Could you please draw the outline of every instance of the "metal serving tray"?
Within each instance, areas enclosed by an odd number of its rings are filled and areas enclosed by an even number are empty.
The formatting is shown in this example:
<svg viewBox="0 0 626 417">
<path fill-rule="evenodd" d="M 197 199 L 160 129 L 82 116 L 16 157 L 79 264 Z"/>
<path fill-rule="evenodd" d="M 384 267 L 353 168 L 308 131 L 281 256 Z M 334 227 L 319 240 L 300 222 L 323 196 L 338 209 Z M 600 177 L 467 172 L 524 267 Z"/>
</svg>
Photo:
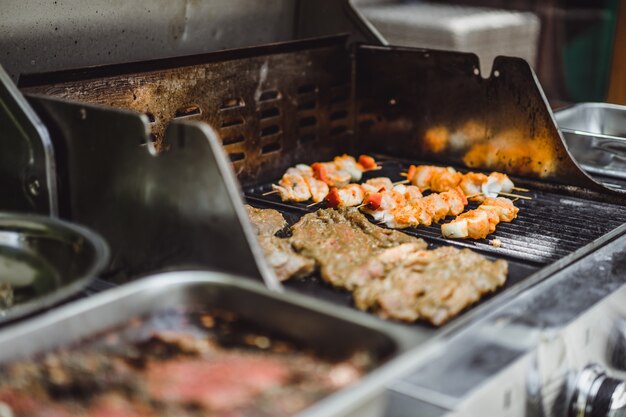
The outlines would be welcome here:
<svg viewBox="0 0 626 417">
<path fill-rule="evenodd" d="M 555 118 L 571 153 L 584 169 L 592 174 L 626 180 L 626 107 L 607 103 L 580 103 L 555 112 Z M 604 184 L 626 188 L 626 185 L 620 185 L 601 179 Z"/>
<path fill-rule="evenodd" d="M 108 246 L 100 236 L 83 227 L 59 220 L 42 216 L 6 213 L 0 213 L 0 282 L 10 282 L 16 295 L 15 305 L 0 310 L 0 324 L 51 306 L 85 289 L 95 276 L 106 267 L 109 257 Z"/>
<path fill-rule="evenodd" d="M 226 309 L 235 313 L 241 318 L 268 330 L 292 339 L 316 350 L 338 353 L 366 349 L 381 359 L 379 365 L 359 382 L 328 397 L 299 414 L 298 417 L 325 416 L 384 416 L 385 387 L 392 381 L 417 364 L 418 354 L 408 352 L 409 347 L 419 342 L 407 331 L 353 311 L 294 294 L 283 294 L 269 291 L 259 284 L 221 273 L 197 271 L 179 271 L 164 273 L 126 285 L 63 307 L 43 316 L 8 329 L 0 335 L 0 362 L 29 358 L 38 353 L 70 344 L 125 322 L 134 316 L 147 314 L 178 306 Z"/>
</svg>

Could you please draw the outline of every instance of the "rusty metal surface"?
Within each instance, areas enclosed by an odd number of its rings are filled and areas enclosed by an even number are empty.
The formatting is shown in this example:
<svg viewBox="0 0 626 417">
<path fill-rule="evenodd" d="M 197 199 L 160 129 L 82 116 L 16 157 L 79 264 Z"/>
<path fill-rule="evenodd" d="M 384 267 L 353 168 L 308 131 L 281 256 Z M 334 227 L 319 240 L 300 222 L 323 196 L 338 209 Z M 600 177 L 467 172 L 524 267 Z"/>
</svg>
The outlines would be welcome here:
<svg viewBox="0 0 626 417">
<path fill-rule="evenodd" d="M 614 192 L 596 182 L 579 167 L 567 150 L 542 91 L 530 66 L 519 58 L 499 57 L 495 60 L 489 79 L 480 75 L 478 59 L 472 54 L 394 47 L 361 46 L 357 49 L 356 88 L 359 144 L 366 149 L 374 149 L 382 153 L 446 164 L 454 164 L 480 170 L 497 170 L 521 177 L 577 186 L 608 193 Z"/>
<path fill-rule="evenodd" d="M 346 37 L 340 36 L 309 42 L 239 51 L 235 53 L 222 52 L 184 59 L 151 62 L 135 65 L 110 66 L 81 72 L 70 72 L 23 78 L 22 83 L 30 84 L 45 81 L 46 85 L 24 87 L 23 91 L 43 94 L 60 98 L 133 110 L 145 113 L 150 121 L 152 139 L 158 149 L 164 150 L 163 133 L 172 120 L 186 120 L 203 121 L 216 128 L 241 182 L 264 181 L 280 175 L 290 165 L 300 162 L 312 162 L 314 157 L 331 157 L 335 152 L 350 149 L 353 137 L 353 112 L 351 104 L 351 60 L 344 47 Z M 62 79 L 74 79 L 74 81 L 57 82 Z"/>
</svg>

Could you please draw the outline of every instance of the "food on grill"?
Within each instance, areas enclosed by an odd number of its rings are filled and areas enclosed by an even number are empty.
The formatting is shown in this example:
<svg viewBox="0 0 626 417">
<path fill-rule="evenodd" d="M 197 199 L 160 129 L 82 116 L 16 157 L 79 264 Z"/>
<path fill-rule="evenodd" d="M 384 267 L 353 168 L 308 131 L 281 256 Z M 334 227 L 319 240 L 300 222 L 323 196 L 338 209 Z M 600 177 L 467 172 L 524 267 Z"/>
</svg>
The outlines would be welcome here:
<svg viewBox="0 0 626 417">
<path fill-rule="evenodd" d="M 248 215 L 257 235 L 271 236 L 275 235 L 286 227 L 287 223 L 282 214 L 276 210 L 272 209 L 261 209 L 253 207 L 249 205 L 245 205 Z"/>
<path fill-rule="evenodd" d="M 360 184 L 348 184 L 347 186 L 340 188 L 332 187 L 326 198 L 327 205 L 332 208 L 345 207 L 354 207 L 360 205 L 363 201 L 366 194 Z"/>
<path fill-rule="evenodd" d="M 313 169 L 307 165 L 299 164 L 295 167 L 289 168 L 280 180 L 278 185 L 272 185 L 273 189 L 278 192 L 282 201 L 302 202 L 311 199 L 315 202 L 319 202 L 323 200 L 328 193 L 328 185 L 324 182 L 314 177 Z"/>
<path fill-rule="evenodd" d="M 483 256 L 466 249 L 461 250 L 451 247 L 444 247 L 433 250 L 425 250 L 419 245 L 409 243 L 381 251 L 369 257 L 368 261 L 352 271 L 347 282 L 355 288 L 353 295 L 357 307 L 364 310 L 371 309 L 384 318 L 391 318 L 406 321 L 425 320 L 437 325 L 441 325 L 480 299 L 484 295 L 494 291 L 505 283 L 508 269 L 508 264 L 504 260 L 491 261 Z"/>
<path fill-rule="evenodd" d="M 463 174 L 450 167 L 441 167 L 425 165 L 411 165 L 408 170 L 407 179 L 411 184 L 420 188 L 420 190 L 430 190 L 434 192 L 444 192 L 459 187 L 469 199 L 480 202 L 486 198 L 494 198 L 501 194 L 507 195 L 515 189 L 514 184 L 509 177 L 505 174 L 497 172 L 493 172 L 488 176 L 484 174 L 471 172 Z"/>
<path fill-rule="evenodd" d="M 294 275 L 302 276 L 312 273 L 315 267 L 319 268 L 322 279 L 336 287 L 352 291 L 356 305 L 362 309 L 373 309 L 383 317 L 409 321 L 424 320 L 440 325 L 480 298 L 484 294 L 495 290 L 506 281 L 507 265 L 505 261 L 491 262 L 482 256 L 467 250 L 460 251 L 450 247 L 426 250 L 427 244 L 422 240 L 394 230 L 383 229 L 371 223 L 355 208 L 323 209 L 305 215 L 291 228 L 292 236 L 284 240 L 272 235 L 259 237 L 273 238 L 272 244 L 262 244 L 266 256 L 282 280 Z M 505 204 L 502 198 L 486 200 L 479 212 L 508 222 L 515 217 L 517 208 Z M 282 228 L 283 224 L 278 218 L 279 213 L 272 210 L 248 209 L 254 222 L 266 222 L 274 226 L 264 228 L 271 234 Z M 295 273 L 294 269 L 282 268 L 270 259 L 275 256 L 282 256 L 286 253 L 312 262 L 305 272 Z M 397 185 L 391 189 L 400 195 Z M 445 193 L 431 195 L 438 196 Z"/>
<path fill-rule="evenodd" d="M 462 214 L 452 221 L 442 225 L 441 229 L 443 237 L 450 238 L 460 238 L 483 239 L 496 230 L 496 225 L 501 222 L 510 222 L 517 217 L 518 209 L 511 200 L 501 197 L 495 198 L 486 198 L 478 208 Z"/>
<path fill-rule="evenodd" d="M 417 186 L 422 190 L 426 190 L 428 189 L 434 192 L 442 192 L 447 191 L 458 186 L 462 178 L 462 174 L 451 167 L 441 167 L 426 165 L 411 165 L 408 170 L 407 180 L 413 185 Z"/>
<path fill-rule="evenodd" d="M 324 359 L 290 341 L 271 336 L 249 323 L 241 322 L 230 312 L 187 312 L 176 310 L 168 310 L 146 318 L 134 318 L 126 325 L 100 335 L 77 346 L 47 353 L 32 360 L 14 362 L 4 366 L 0 375 L 0 415 L 17 417 L 70 416 L 128 416 L 155 417 L 159 416 L 198 417 L 202 416 L 231 417 L 249 416 L 262 417 L 293 415 L 335 391 L 355 382 L 374 365 L 369 354 L 361 351 L 353 352 L 351 356 L 334 359 Z"/>
<path fill-rule="evenodd" d="M 379 168 L 373 157 L 361 155 L 357 161 L 351 155 L 336 156 L 332 162 L 316 162 L 311 165 L 299 164 L 288 169 L 277 185 L 273 184 L 273 191 L 278 193 L 282 201 L 303 202 L 311 199 L 316 203 L 322 202 L 329 192 L 329 187 L 342 188 L 348 186 L 350 182 L 357 182 L 361 180 L 363 172 Z"/>
<path fill-rule="evenodd" d="M 372 216 L 376 220 L 392 228 L 416 227 L 420 225 L 429 225 L 450 215 L 454 216 L 462 213 L 468 202 L 463 192 L 458 187 L 442 193 L 435 193 L 422 197 L 417 186 L 407 186 L 400 184 L 389 190 L 380 191 L 380 204 L 365 204 L 361 209 Z"/>
<path fill-rule="evenodd" d="M 315 270 L 315 262 L 311 259 L 300 255 L 296 253 L 288 240 L 277 237 L 275 234 L 286 227 L 287 223 L 283 217 L 278 211 L 271 209 L 259 209 L 246 205 L 248 215 L 256 231 L 258 241 L 263 251 L 268 264 L 272 267 L 278 279 L 282 281 L 292 277 L 302 277 L 310 275 Z"/>
<path fill-rule="evenodd" d="M 302 255 L 313 259 L 318 263 L 322 278 L 334 286 L 345 288 L 349 290 L 353 289 L 347 282 L 353 270 L 379 251 L 388 248 L 404 243 L 412 243 L 421 248 L 426 248 L 426 243 L 421 239 L 415 238 L 400 232 L 381 228 L 370 223 L 366 217 L 353 208 L 323 209 L 305 215 L 291 228 L 292 232 L 291 242 L 296 251 Z"/>
</svg>

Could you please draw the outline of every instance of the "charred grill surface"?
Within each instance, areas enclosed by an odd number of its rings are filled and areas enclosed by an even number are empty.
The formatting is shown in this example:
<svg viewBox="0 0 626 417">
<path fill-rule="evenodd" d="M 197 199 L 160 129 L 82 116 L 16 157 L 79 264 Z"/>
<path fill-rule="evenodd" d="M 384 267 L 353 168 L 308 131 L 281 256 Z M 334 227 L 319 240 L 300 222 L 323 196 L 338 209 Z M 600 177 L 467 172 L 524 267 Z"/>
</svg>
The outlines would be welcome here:
<svg viewBox="0 0 626 417">
<path fill-rule="evenodd" d="M 451 240 L 442 238 L 439 224 L 403 229 L 405 233 L 422 238 L 431 243 L 439 245 L 451 245 L 470 248 L 499 257 L 515 260 L 535 266 L 543 266 L 562 258 L 607 233 L 626 222 L 626 207 L 562 194 L 555 188 L 553 192 L 542 190 L 532 190 L 528 193 L 519 193 L 533 198 L 530 200 L 519 200 L 514 203 L 520 210 L 516 219 L 512 222 L 499 224 L 496 232 L 487 239 L 479 240 Z M 263 196 L 262 194 L 272 189 L 270 183 L 244 188 L 246 196 L 250 202 L 258 202 L 268 204 L 279 210 L 300 213 L 314 212 L 324 204 L 307 208 L 309 202 L 284 204 L 275 195 Z M 365 173 L 364 179 L 380 176 L 388 177 L 395 181 L 406 179 L 399 174 L 406 171 L 411 162 L 377 156 L 382 163 L 382 170 Z M 495 247 L 489 243 L 492 238 L 498 238 L 502 243 L 502 247 Z M 478 204 L 470 202 L 467 210 L 476 208 Z M 468 169 L 459 169 L 464 173 Z M 452 219 L 447 217 L 446 222 Z"/>
<path fill-rule="evenodd" d="M 626 222 L 626 207 L 562 193 L 556 185 L 552 190 L 532 190 L 524 195 L 530 196 L 533 200 L 519 200 L 514 203 L 521 209 L 513 222 L 500 224 L 496 232 L 487 239 L 479 240 L 451 240 L 442 238 L 439 224 L 403 229 L 402 232 L 411 236 L 424 239 L 429 245 L 429 250 L 444 246 L 452 246 L 460 249 L 468 248 L 486 255 L 492 260 L 504 259 L 508 262 L 507 282 L 498 291 L 507 290 L 539 270 L 597 239 Z M 303 216 L 323 208 L 324 204 L 308 207 L 309 203 L 282 203 L 276 195 L 262 195 L 271 189 L 271 182 L 243 188 L 249 203 L 261 208 L 272 208 L 281 212 L 290 225 L 296 224 Z M 355 306 L 351 293 L 334 289 L 319 276 L 286 281 L 286 285 L 294 290 L 347 306 Z M 373 177 L 386 176 L 397 182 L 405 179 L 399 173 L 405 172 L 410 164 L 417 162 L 376 155 L 382 166 L 381 170 L 365 173 L 363 181 Z M 488 242 L 496 237 L 503 243 L 499 248 Z M 467 209 L 476 208 L 476 203 L 471 203 Z M 488 293 L 499 286 L 495 284 L 492 289 L 483 292 Z M 486 294 L 481 302 L 491 297 Z M 375 302 L 374 310 L 380 309 Z M 522 187 L 526 184 L 516 180 Z M 304 233 L 302 239 L 307 240 Z"/>
</svg>

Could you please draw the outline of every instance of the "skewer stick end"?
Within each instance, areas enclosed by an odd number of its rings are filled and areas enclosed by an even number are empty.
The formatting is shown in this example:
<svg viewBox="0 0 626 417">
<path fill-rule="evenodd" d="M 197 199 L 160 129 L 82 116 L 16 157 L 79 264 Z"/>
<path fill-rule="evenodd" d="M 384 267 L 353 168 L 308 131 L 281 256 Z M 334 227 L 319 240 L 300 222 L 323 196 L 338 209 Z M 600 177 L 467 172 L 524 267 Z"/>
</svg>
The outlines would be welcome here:
<svg viewBox="0 0 626 417">
<path fill-rule="evenodd" d="M 510 193 L 502 192 L 497 193 L 500 195 L 504 195 L 505 196 L 510 197 L 527 200 L 532 200 L 532 197 L 524 196 L 519 195 Z"/>
</svg>

